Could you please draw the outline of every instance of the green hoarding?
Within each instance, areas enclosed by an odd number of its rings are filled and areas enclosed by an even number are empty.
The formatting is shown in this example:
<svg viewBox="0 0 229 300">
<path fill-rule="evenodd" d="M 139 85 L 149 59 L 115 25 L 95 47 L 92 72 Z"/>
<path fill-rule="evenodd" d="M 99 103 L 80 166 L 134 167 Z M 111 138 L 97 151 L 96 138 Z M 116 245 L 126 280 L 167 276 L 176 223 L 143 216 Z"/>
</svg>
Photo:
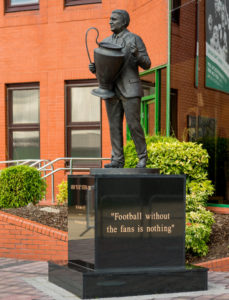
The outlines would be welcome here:
<svg viewBox="0 0 229 300">
<path fill-rule="evenodd" d="M 229 53 L 228 49 L 229 39 L 229 0 L 206 0 L 206 87 L 212 88 L 218 90 L 229 93 Z"/>
</svg>

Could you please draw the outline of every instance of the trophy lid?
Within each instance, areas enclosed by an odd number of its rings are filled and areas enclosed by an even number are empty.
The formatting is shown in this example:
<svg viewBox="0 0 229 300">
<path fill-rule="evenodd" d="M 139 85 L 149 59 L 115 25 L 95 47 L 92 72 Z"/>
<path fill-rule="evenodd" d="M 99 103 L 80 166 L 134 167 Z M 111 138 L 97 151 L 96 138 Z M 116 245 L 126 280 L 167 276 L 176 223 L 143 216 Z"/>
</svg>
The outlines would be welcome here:
<svg viewBox="0 0 229 300">
<path fill-rule="evenodd" d="M 100 47 L 114 50 L 120 50 L 124 47 L 120 45 L 107 42 L 100 42 L 99 45 Z"/>
</svg>

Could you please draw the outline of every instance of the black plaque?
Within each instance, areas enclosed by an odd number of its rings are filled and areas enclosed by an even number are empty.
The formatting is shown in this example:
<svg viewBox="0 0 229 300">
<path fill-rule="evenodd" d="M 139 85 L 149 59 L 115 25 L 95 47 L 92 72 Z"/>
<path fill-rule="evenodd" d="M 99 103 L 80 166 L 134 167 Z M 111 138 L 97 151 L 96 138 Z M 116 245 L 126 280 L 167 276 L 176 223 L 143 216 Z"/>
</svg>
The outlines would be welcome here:
<svg viewBox="0 0 229 300">
<path fill-rule="evenodd" d="M 185 240 L 185 176 L 146 175 L 126 176 L 98 176 L 96 182 L 96 196 L 97 200 L 96 221 L 96 268 L 118 268 L 173 267 L 185 267 L 185 260 L 184 246 Z"/>
</svg>

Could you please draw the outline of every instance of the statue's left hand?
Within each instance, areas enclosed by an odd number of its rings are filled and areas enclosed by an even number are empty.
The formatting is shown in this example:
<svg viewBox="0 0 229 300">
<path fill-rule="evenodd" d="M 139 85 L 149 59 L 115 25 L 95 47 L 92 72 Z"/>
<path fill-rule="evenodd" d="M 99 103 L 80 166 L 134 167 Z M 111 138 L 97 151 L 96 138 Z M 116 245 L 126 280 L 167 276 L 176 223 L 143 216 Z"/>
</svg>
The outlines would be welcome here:
<svg viewBox="0 0 229 300">
<path fill-rule="evenodd" d="M 129 47 L 130 53 L 135 57 L 137 57 L 139 52 L 138 50 L 136 37 L 133 37 L 130 42 Z"/>
</svg>

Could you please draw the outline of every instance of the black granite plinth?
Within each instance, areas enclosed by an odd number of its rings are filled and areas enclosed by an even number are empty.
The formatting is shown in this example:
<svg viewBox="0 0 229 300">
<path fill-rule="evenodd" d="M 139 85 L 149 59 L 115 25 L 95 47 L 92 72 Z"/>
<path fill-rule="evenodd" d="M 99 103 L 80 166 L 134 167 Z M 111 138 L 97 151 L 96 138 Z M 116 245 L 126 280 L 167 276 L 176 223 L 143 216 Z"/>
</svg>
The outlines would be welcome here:
<svg viewBox="0 0 229 300">
<path fill-rule="evenodd" d="M 185 175 L 159 175 L 158 170 L 138 169 L 95 169 L 88 175 L 69 175 L 68 180 L 68 232 L 69 236 L 68 247 L 68 262 L 63 263 L 57 262 L 49 263 L 49 280 L 83 298 L 109 297 L 161 293 L 192 291 L 207 289 L 207 269 L 203 268 L 189 267 L 185 266 Z"/>
<path fill-rule="evenodd" d="M 69 262 L 69 265 L 61 266 L 56 263 L 49 263 L 49 281 L 84 299 L 89 298 L 128 296 L 167 293 L 207 290 L 207 269 L 192 266 L 188 266 L 185 268 L 172 268 L 156 269 L 152 268 L 128 270 L 119 270 L 97 271 Z"/>
</svg>

